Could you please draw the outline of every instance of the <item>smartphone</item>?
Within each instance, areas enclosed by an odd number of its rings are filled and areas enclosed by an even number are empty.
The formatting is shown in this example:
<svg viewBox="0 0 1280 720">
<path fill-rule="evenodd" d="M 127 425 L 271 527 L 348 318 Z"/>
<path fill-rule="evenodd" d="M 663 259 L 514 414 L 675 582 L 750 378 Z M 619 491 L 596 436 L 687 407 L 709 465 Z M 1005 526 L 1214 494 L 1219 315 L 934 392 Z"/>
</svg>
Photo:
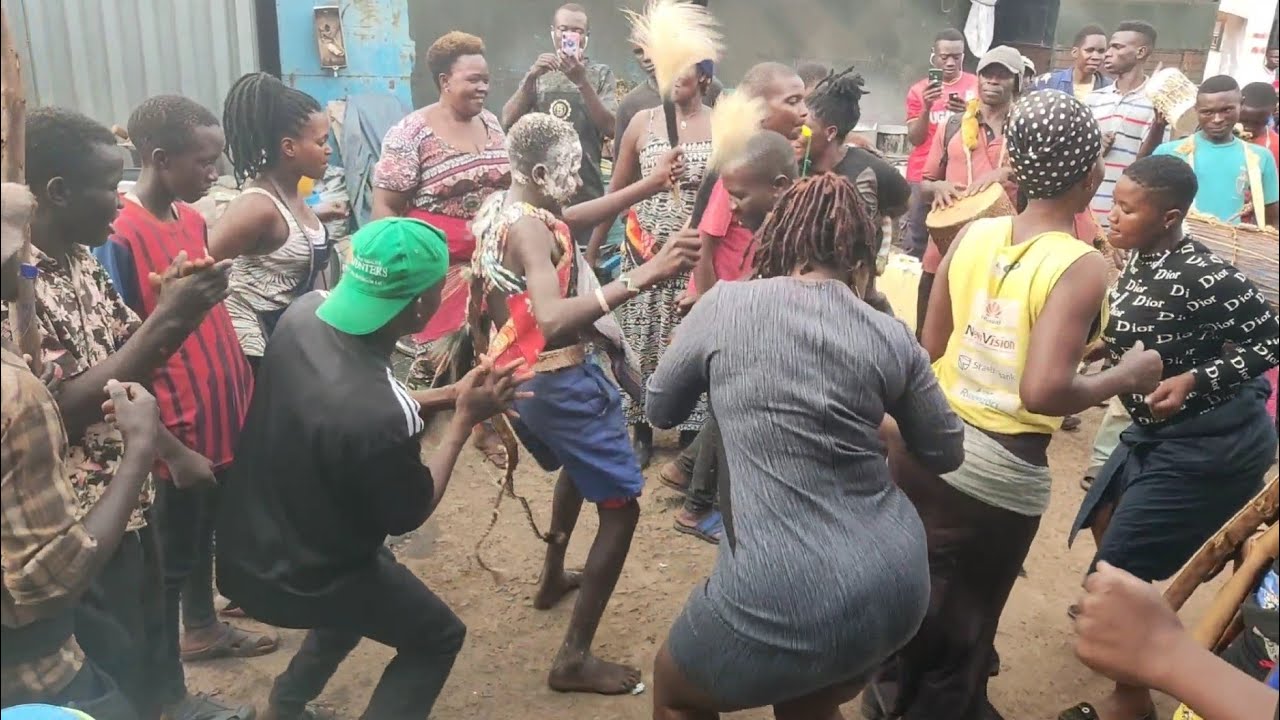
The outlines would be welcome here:
<svg viewBox="0 0 1280 720">
<path fill-rule="evenodd" d="M 943 70 L 938 68 L 931 68 L 928 72 L 928 77 L 930 84 L 941 84 L 943 80 Z"/>
<path fill-rule="evenodd" d="M 961 99 L 959 94 L 954 92 L 949 94 L 949 101 L 954 103 L 955 102 L 959 102 Z"/>
<path fill-rule="evenodd" d="M 572 57 L 579 58 L 582 46 L 580 34 L 574 32 L 564 32 L 561 36 L 560 52 L 567 57 Z"/>
</svg>

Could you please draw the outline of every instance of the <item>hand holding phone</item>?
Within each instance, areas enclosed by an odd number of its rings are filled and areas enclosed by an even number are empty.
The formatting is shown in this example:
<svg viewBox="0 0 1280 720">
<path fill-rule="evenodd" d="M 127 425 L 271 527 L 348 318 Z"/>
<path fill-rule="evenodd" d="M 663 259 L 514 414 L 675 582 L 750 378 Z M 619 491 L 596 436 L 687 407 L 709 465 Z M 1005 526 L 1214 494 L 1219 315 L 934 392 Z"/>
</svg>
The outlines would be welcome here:
<svg viewBox="0 0 1280 720">
<path fill-rule="evenodd" d="M 938 68 L 931 68 L 928 72 L 929 84 L 940 85 L 943 81 L 944 74 L 942 69 Z"/>
<path fill-rule="evenodd" d="M 583 47 L 583 38 L 578 32 L 562 32 L 559 51 L 563 56 L 580 59 Z"/>
</svg>

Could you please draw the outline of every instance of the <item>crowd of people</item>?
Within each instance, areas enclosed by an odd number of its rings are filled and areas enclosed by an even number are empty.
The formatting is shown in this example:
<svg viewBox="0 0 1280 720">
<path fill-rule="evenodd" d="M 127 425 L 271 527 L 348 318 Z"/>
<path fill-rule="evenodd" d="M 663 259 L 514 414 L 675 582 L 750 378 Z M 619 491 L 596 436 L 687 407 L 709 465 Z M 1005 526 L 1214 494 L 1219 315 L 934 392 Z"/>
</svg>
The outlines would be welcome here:
<svg viewBox="0 0 1280 720">
<path fill-rule="evenodd" d="M 455 30 L 424 53 L 440 99 L 406 116 L 386 134 L 373 176 L 373 221 L 355 230 L 340 281 L 328 292 L 316 286 L 336 247 L 299 184 L 323 177 L 330 157 L 330 119 L 317 100 L 262 72 L 239 79 L 218 115 L 185 96 L 153 96 L 134 110 L 126 128 L 143 164 L 135 186 L 120 194 L 123 166 L 112 131 L 70 108 L 32 108 L 25 119 L 26 183 L 3 188 L 3 704 L 68 707 L 98 720 L 291 720 L 329 716 L 314 702 L 343 660 L 364 637 L 395 649 L 361 717 L 373 720 L 428 717 L 466 640 L 465 622 L 390 552 L 385 539 L 420 528 L 440 505 L 468 442 L 501 466 L 508 431 L 556 481 L 536 609 L 574 601 L 566 633 L 546 672 L 552 690 L 619 695 L 645 691 L 642 669 L 597 657 L 592 647 L 635 535 L 656 429 L 678 429 L 680 454 L 654 474 L 684 497 L 673 530 L 719 546 L 715 564 L 675 618 L 651 668 L 654 718 L 692 720 L 766 706 L 781 720 L 842 718 L 840 707 L 862 694 L 864 719 L 977 720 L 1000 716 L 987 697 L 987 679 L 999 669 L 995 632 L 1050 500 L 1049 440 L 1105 405 L 1072 535 L 1089 528 L 1096 546 L 1082 598 L 1070 608 L 1080 660 L 1117 682 L 1114 693 L 1064 710 L 1064 720 L 1141 720 L 1155 715 L 1151 689 L 1174 694 L 1207 720 L 1260 720 L 1274 715 L 1275 622 L 1260 622 L 1264 651 L 1217 658 L 1194 645 L 1149 583 L 1168 578 L 1261 488 L 1278 455 L 1275 401 L 1280 325 L 1259 285 L 1198 240 L 1187 218 L 1274 227 L 1280 222 L 1276 85 L 1211 76 L 1197 88 L 1198 131 L 1178 138 L 1146 91 L 1158 32 L 1143 21 L 1083 28 L 1074 38 L 1071 66 L 1039 76 L 1018 50 L 1002 45 L 971 59 L 963 33 L 944 29 L 930 48 L 931 73 L 908 91 L 905 170 L 855 135 L 866 83 L 854 70 L 763 61 L 731 84 L 756 109 L 740 148 L 717 160 L 712 108 L 725 90 L 712 57 L 686 68 L 663 99 L 644 46 L 635 55 L 650 80 L 618 99 L 613 70 L 590 59 L 588 10 L 572 2 L 553 11 L 550 46 L 495 115 L 484 41 Z M 235 617 L 308 632 L 261 710 L 188 692 L 183 664 L 275 652 L 279 637 L 236 627 Z M 900 318 L 876 282 L 886 231 L 901 219 L 900 252 L 922 259 L 916 317 Z M 1016 213 L 974 220 L 942 246 L 926 231 L 926 217 L 991 189 Z M 225 157 L 242 191 L 212 227 L 191 205 L 210 191 Z M 565 555 L 585 501 L 600 517 L 582 572 L 566 570 Z M 417 355 L 403 383 L 390 362 L 407 337 Z M 41 343 L 34 357 L 18 348 L 34 329 Z M 600 268 L 609 253 L 622 256 L 616 278 Z M 35 303 L 10 305 L 31 282 Z"/>
</svg>

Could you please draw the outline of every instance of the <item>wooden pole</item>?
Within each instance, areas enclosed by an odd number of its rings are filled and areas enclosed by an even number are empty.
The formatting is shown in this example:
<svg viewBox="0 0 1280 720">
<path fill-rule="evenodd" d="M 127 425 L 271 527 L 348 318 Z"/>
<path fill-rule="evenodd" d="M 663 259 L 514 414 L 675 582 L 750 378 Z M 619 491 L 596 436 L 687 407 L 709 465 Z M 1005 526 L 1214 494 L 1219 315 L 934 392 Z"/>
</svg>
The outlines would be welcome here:
<svg viewBox="0 0 1280 720">
<path fill-rule="evenodd" d="M 6 13 L 0 12 L 0 49 L 2 53 L 2 72 L 0 76 L 0 97 L 2 101 L 2 115 L 3 121 L 0 125 L 0 182 L 24 182 L 25 142 L 25 99 L 20 60 L 13 42 Z"/>
<path fill-rule="evenodd" d="M 1264 525 L 1275 523 L 1280 512 L 1280 478 L 1273 477 L 1259 494 L 1247 504 L 1211 538 L 1200 549 L 1177 574 L 1164 593 L 1165 599 L 1175 611 L 1180 609 L 1198 587 L 1211 580 L 1222 570 L 1229 559 L 1237 554 L 1242 545 Z"/>
<path fill-rule="evenodd" d="M 20 61 L 10 30 L 7 14 L 0 8 L 0 181 L 18 183 L 25 182 L 25 117 L 26 101 Z M 39 375 L 42 369 L 40 332 L 35 310 L 34 279 L 24 276 L 19 278 L 18 299 L 10 305 L 10 324 L 20 351 L 31 358 L 32 370 Z M 29 226 L 24 231 L 24 243 L 21 251 L 21 262 L 28 263 L 32 257 Z"/>
</svg>

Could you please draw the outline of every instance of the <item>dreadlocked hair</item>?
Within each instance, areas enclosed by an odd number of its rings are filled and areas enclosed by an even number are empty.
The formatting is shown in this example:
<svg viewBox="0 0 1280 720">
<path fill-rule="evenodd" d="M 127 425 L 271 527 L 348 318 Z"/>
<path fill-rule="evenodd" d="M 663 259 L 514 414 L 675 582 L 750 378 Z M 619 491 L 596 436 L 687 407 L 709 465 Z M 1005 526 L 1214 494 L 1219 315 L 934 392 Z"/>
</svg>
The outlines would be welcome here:
<svg viewBox="0 0 1280 720">
<path fill-rule="evenodd" d="M 850 182 L 842 175 L 826 173 L 800 180 L 783 193 L 756 234 L 758 249 L 755 255 L 756 274 L 761 278 L 781 277 L 812 270 L 819 266 L 831 269 L 852 279 L 854 268 L 860 263 L 875 263 L 875 227 L 865 205 Z"/>
<path fill-rule="evenodd" d="M 223 124 L 227 142 L 226 153 L 232 164 L 237 184 L 242 184 L 248 179 L 256 177 L 280 160 L 280 141 L 299 132 L 313 114 L 322 111 L 319 102 L 310 95 L 289 87 L 273 76 L 262 72 L 243 75 L 231 88 L 224 103 Z"/>
<path fill-rule="evenodd" d="M 807 100 L 807 104 L 811 112 L 824 126 L 835 126 L 840 137 L 844 136 L 856 126 L 861 117 L 860 100 L 867 93 L 864 77 L 853 71 L 855 67 L 851 66 L 840 73 L 830 72 L 817 84 Z"/>
</svg>

